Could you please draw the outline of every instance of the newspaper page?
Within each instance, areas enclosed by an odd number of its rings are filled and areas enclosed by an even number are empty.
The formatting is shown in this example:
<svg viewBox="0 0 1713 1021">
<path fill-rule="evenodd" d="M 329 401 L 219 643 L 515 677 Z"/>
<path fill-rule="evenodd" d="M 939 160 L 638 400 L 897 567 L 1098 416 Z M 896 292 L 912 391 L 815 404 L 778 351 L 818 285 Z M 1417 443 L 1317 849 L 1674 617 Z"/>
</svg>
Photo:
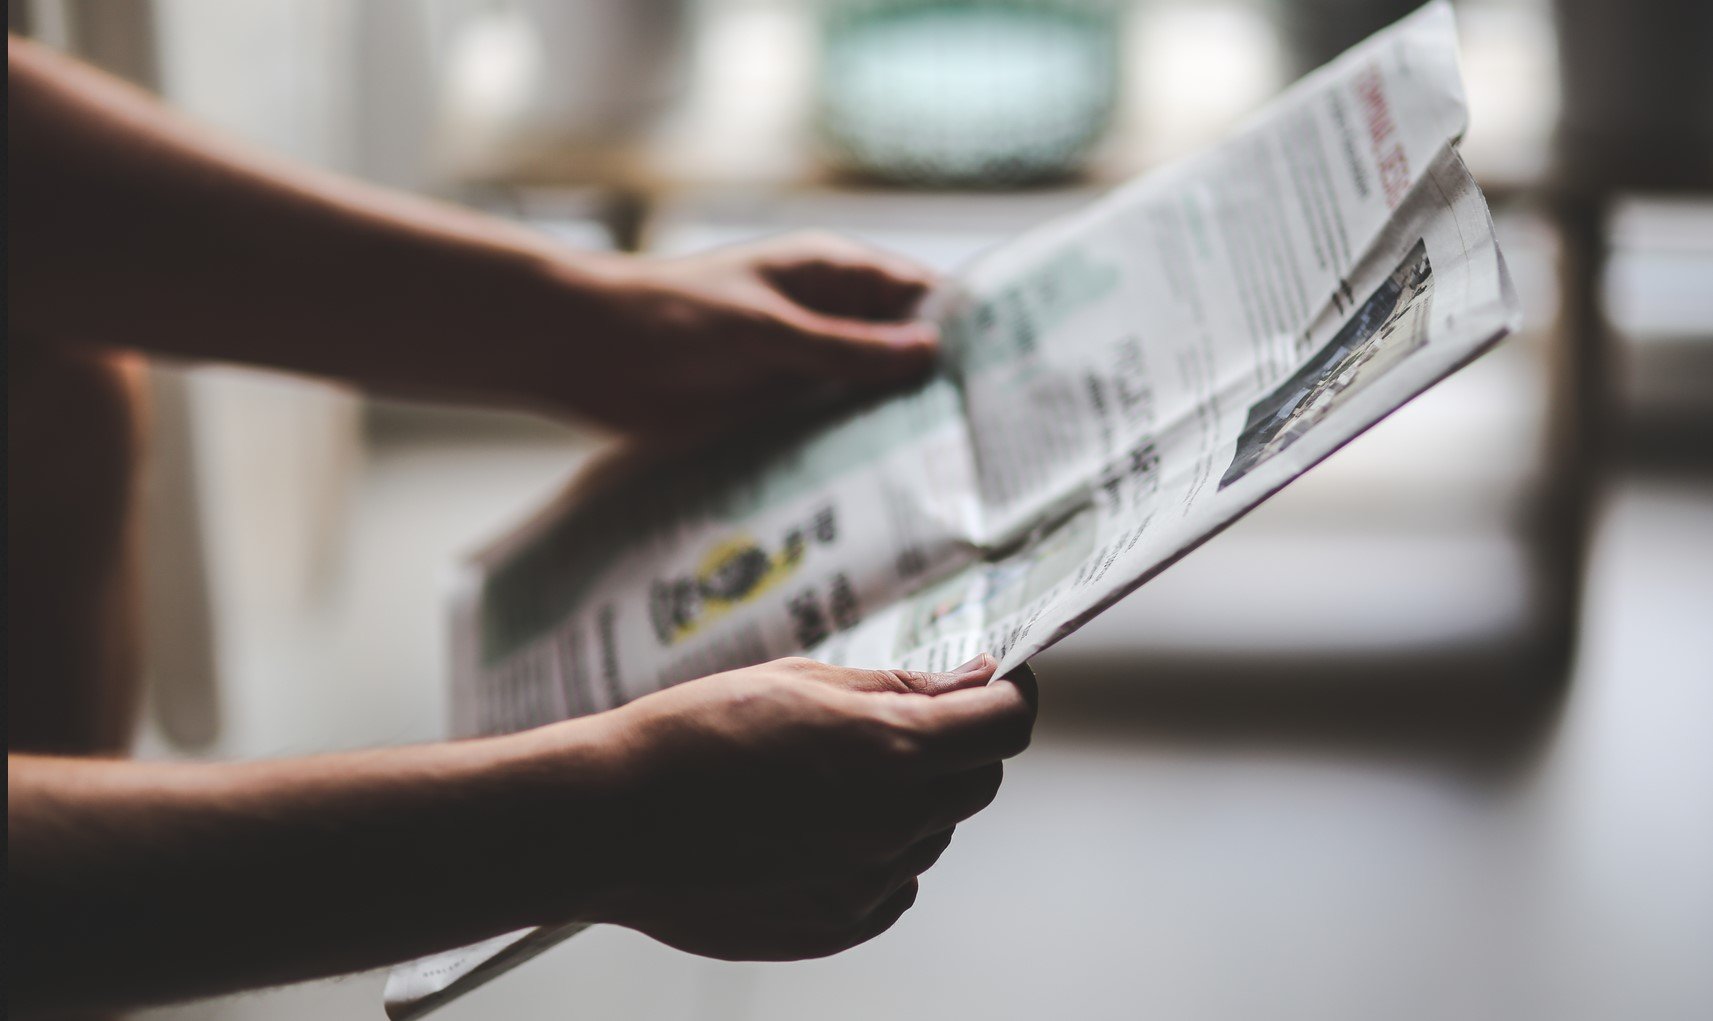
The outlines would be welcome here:
<svg viewBox="0 0 1713 1021">
<path fill-rule="evenodd" d="M 463 735 L 511 731 L 612 707 L 676 682 L 795 653 L 846 665 L 938 670 L 989 651 L 1009 670 L 1056 642 L 1514 328 L 1518 312 L 1485 203 L 1456 149 L 1466 117 L 1450 6 L 1437 1 L 1305 78 L 1212 150 L 1149 174 L 974 261 L 929 299 L 945 340 L 941 372 L 917 389 L 790 435 L 696 451 L 599 473 L 469 563 L 454 602 L 454 722 Z M 392 1017 L 414 1017 L 577 930 L 573 926 L 519 933 L 397 969 L 387 991 Z"/>
</svg>

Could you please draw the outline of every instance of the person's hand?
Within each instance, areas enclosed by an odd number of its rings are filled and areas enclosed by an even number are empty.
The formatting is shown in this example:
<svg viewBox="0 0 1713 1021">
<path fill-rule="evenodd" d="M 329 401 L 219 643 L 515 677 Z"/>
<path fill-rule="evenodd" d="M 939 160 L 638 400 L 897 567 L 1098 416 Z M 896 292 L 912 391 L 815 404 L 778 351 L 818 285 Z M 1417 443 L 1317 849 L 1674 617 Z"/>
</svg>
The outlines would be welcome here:
<svg viewBox="0 0 1713 1021">
<path fill-rule="evenodd" d="M 939 336 L 931 323 L 915 318 L 916 308 L 935 280 L 931 272 L 904 259 L 828 234 L 804 232 L 671 260 L 629 258 L 609 264 L 599 288 L 605 295 L 604 337 L 578 364 L 574 405 L 619 428 L 655 433 L 700 432 L 803 408 L 847 394 L 901 385 L 929 371 Z"/>
<path fill-rule="evenodd" d="M 682 684 L 584 722 L 601 722 L 621 781 L 611 803 L 616 851 L 608 865 L 610 885 L 595 912 L 600 919 L 626 925 L 686 951 L 726 959 L 793 959 L 831 954 L 865 941 L 890 927 L 915 900 L 918 875 L 934 864 L 951 839 L 953 827 L 991 803 L 1002 779 L 1001 761 L 1027 746 L 1035 715 L 1032 677 L 989 683 L 997 664 L 985 655 L 953 673 L 931 674 L 839 668 L 791 658 Z"/>
</svg>

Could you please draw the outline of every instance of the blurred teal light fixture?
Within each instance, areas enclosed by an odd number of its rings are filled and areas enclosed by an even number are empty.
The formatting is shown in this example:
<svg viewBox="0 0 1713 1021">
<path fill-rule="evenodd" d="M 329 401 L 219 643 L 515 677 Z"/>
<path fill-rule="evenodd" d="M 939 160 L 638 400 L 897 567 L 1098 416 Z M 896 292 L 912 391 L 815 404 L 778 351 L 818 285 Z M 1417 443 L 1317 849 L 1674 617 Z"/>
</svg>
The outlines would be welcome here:
<svg viewBox="0 0 1713 1021">
<path fill-rule="evenodd" d="M 1110 124 L 1119 88 L 1119 6 L 1116 0 L 823 0 L 823 47 L 818 100 L 818 129 L 832 160 L 845 169 L 895 182 L 929 186 L 1004 186 L 1047 180 L 1074 172 Z"/>
</svg>

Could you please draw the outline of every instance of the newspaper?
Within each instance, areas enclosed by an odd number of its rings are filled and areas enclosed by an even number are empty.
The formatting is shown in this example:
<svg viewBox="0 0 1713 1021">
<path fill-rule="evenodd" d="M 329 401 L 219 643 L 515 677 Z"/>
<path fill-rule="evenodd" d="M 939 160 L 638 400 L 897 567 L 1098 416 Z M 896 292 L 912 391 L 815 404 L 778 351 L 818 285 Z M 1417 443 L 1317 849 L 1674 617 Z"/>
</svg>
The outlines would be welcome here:
<svg viewBox="0 0 1713 1021">
<path fill-rule="evenodd" d="M 1450 6 L 1439 1 L 1385 30 L 1294 86 L 1215 148 L 1154 172 L 982 256 L 943 285 L 924 307 L 945 338 L 941 371 L 918 388 L 798 432 L 602 471 L 469 563 L 454 604 L 454 721 L 461 735 L 506 732 L 610 708 L 676 682 L 792 654 L 847 665 L 938 671 L 988 651 L 1006 672 L 1058 641 L 1514 328 L 1519 314 L 1485 203 L 1455 147 L 1467 123 Z M 574 926 L 514 934 L 395 971 L 387 1002 L 394 1018 L 413 1017 L 578 929 Z"/>
</svg>

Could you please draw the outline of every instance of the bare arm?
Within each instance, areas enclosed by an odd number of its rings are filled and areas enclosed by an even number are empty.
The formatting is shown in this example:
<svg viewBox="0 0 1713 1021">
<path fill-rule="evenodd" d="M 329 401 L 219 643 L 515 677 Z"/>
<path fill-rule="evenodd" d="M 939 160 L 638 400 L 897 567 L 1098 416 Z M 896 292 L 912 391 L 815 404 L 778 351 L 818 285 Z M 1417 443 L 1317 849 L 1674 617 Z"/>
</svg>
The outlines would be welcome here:
<svg viewBox="0 0 1713 1021">
<path fill-rule="evenodd" d="M 915 266 L 829 238 L 796 239 L 746 251 L 671 263 L 567 250 L 528 230 L 457 208 L 387 191 L 249 151 L 176 117 L 140 91 L 28 42 L 9 38 L 9 320 L 17 334 L 41 342 L 128 346 L 166 354 L 254 363 L 341 378 L 364 386 L 579 413 L 622 427 L 677 427 L 749 410 L 761 394 L 821 379 L 892 385 L 927 369 L 934 331 L 908 318 L 931 278 Z"/>
<path fill-rule="evenodd" d="M 227 764 L 151 763 L 9 755 L 8 987 L 14 1007 L 115 1007 L 246 988 L 369 967 L 526 925 L 532 916 L 524 890 L 493 888 L 520 874 L 514 869 L 483 869 L 527 846 L 528 821 L 545 810 L 508 778 L 519 770 L 517 743 L 503 739 L 270 762 Z M 588 761 L 566 771 L 563 811 L 594 829 L 593 791 L 573 791 L 574 777 L 601 775 Z M 573 880 L 545 887 L 559 899 L 541 907 L 574 919 L 588 908 L 591 890 Z M 566 758 L 592 757 L 595 747 L 580 733 L 567 740 Z M 571 853 L 564 876 L 590 876 L 594 870 Z"/>
<path fill-rule="evenodd" d="M 1001 759 L 1022 750 L 1033 720 L 1033 700 L 1012 683 L 986 684 L 995 666 L 989 657 L 947 676 L 839 669 L 804 661 L 784 661 L 690 682 L 610 712 L 505 737 L 295 760 L 213 765 L 9 757 L 7 994 L 14 1009 L 120 1007 L 277 983 L 381 965 L 528 925 L 580 919 L 626 924 L 691 952 L 730 958 L 773 959 L 826 955 L 885 930 L 914 900 L 917 875 L 935 863 L 955 824 L 984 807 L 998 789 Z"/>
</svg>

